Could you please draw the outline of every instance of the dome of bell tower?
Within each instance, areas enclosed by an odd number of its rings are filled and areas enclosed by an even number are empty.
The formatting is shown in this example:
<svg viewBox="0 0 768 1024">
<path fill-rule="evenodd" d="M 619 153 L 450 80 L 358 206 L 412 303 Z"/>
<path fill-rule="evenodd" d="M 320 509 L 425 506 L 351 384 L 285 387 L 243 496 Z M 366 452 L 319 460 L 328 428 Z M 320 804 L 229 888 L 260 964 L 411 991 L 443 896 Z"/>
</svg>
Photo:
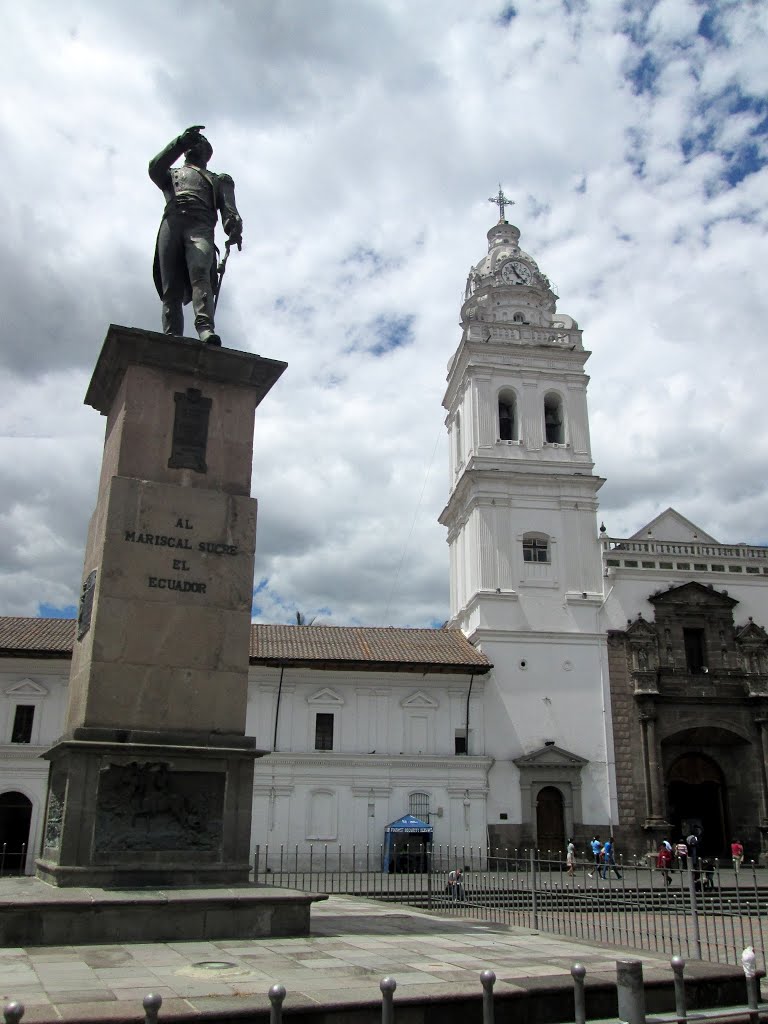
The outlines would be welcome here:
<svg viewBox="0 0 768 1024">
<path fill-rule="evenodd" d="M 497 197 L 490 199 L 500 207 L 500 220 L 487 231 L 488 251 L 469 271 L 461 314 L 462 326 L 467 328 L 470 323 L 522 324 L 539 328 L 568 328 L 577 326 L 570 317 L 556 314 L 557 297 L 547 276 L 542 272 L 534 259 L 520 247 L 520 229 L 506 220 L 504 207 L 511 204 L 500 189 Z"/>
</svg>

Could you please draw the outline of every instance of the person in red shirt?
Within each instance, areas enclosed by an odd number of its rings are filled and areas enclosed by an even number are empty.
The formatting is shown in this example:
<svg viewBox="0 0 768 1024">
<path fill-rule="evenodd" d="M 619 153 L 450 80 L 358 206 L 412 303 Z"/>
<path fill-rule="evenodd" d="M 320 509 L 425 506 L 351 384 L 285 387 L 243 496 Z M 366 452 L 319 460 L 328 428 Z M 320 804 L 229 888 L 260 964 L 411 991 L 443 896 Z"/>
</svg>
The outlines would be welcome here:
<svg viewBox="0 0 768 1024">
<path fill-rule="evenodd" d="M 666 885 L 669 886 L 671 883 L 670 867 L 672 862 L 672 853 L 670 845 L 665 839 L 659 848 L 657 856 L 657 867 L 661 873 Z"/>
<path fill-rule="evenodd" d="M 744 856 L 744 848 L 738 839 L 734 839 L 731 844 L 731 851 L 734 869 L 737 875 L 738 875 Z"/>
</svg>

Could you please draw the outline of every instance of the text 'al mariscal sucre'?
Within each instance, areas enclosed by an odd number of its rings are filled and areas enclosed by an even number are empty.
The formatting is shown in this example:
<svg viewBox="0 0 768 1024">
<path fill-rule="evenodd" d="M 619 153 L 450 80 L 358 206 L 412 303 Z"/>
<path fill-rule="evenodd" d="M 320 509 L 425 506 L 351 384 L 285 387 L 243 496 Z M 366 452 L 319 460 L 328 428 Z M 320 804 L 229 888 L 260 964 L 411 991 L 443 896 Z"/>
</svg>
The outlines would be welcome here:
<svg viewBox="0 0 768 1024">
<path fill-rule="evenodd" d="M 209 541 L 200 541 L 195 544 L 190 538 L 170 535 L 137 532 L 128 529 L 124 533 L 124 541 L 159 547 L 164 547 L 217 555 L 238 555 L 237 545 L 233 545 Z"/>
</svg>

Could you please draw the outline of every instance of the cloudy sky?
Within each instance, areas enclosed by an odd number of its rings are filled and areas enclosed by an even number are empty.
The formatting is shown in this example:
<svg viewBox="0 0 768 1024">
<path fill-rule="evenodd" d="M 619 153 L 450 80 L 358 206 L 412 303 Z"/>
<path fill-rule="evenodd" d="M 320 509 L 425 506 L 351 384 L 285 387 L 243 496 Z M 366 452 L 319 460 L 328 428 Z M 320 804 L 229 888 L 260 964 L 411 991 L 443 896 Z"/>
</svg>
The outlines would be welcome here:
<svg viewBox="0 0 768 1024">
<path fill-rule="evenodd" d="M 447 452 L 442 401 L 447 361 L 459 342 L 458 314 L 467 272 L 483 255 L 496 208 L 487 202 L 500 183 L 517 204 L 508 217 L 522 229 L 521 243 L 557 287 L 560 309 L 578 319 L 587 349 L 595 471 L 606 477 L 599 514 L 614 537 L 630 534 L 670 504 L 722 541 L 768 542 L 768 417 L 766 413 L 768 158 L 768 5 L 761 1 L 627 0 L 183 0 L 5 1 L 0 143 L 4 159 L 0 350 L 0 615 L 72 614 L 79 589 L 85 533 L 94 498 L 105 421 L 81 402 L 109 322 L 159 330 L 159 304 L 151 281 L 151 256 L 163 199 L 145 173 L 148 159 L 189 124 L 204 123 L 216 150 L 210 167 L 232 173 L 245 226 L 245 248 L 231 257 L 217 321 L 226 345 L 288 361 L 289 368 L 256 415 L 253 494 L 259 498 L 255 608 L 256 621 L 291 622 L 297 609 L 328 624 L 438 625 L 448 616 L 448 550 L 437 517 L 447 498 Z"/>
</svg>

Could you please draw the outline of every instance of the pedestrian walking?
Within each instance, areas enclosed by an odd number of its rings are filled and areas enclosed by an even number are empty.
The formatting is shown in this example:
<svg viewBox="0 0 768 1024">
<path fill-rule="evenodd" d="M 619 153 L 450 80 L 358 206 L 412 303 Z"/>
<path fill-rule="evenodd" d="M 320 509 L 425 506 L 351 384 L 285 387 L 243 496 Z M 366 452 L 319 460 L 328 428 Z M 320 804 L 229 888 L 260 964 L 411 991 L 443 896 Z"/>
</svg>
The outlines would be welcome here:
<svg viewBox="0 0 768 1024">
<path fill-rule="evenodd" d="M 669 886 L 671 882 L 670 868 L 672 860 L 672 852 L 671 845 L 664 839 L 657 853 L 656 865 L 664 880 L 665 885 Z"/>
<path fill-rule="evenodd" d="M 738 876 L 744 857 L 744 849 L 742 843 L 735 837 L 731 844 L 731 853 L 735 872 Z"/>
<path fill-rule="evenodd" d="M 598 836 L 596 834 L 590 843 L 590 846 L 593 857 L 593 870 L 589 873 L 589 877 L 592 878 L 594 873 L 599 870 L 601 854 L 603 846 Z"/>
<path fill-rule="evenodd" d="M 601 878 L 606 879 L 611 868 L 612 868 L 618 880 L 623 878 L 616 865 L 615 858 L 615 841 L 611 835 L 606 841 L 602 849 L 602 865 Z"/>
<path fill-rule="evenodd" d="M 677 859 L 680 870 L 684 870 L 687 866 L 688 850 L 686 842 L 681 839 L 675 844 L 675 855 Z"/>
<path fill-rule="evenodd" d="M 575 860 L 575 845 L 572 838 L 569 838 L 567 846 L 566 862 L 567 866 L 567 875 L 574 876 Z"/>
<path fill-rule="evenodd" d="M 688 849 L 688 854 L 690 858 L 692 867 L 696 867 L 698 859 L 698 854 L 699 836 L 694 832 L 693 832 L 685 838 Z"/>
</svg>

